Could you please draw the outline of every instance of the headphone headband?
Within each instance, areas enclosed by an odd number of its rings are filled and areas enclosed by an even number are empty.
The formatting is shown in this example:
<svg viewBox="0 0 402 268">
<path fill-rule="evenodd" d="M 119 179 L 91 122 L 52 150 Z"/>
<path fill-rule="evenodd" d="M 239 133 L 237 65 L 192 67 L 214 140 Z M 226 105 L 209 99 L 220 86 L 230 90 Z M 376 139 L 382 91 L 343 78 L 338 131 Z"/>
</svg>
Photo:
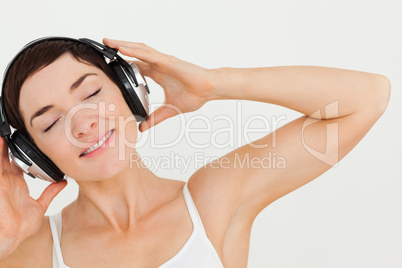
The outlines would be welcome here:
<svg viewBox="0 0 402 268">
<path fill-rule="evenodd" d="M 50 36 L 48 37 L 44 37 L 36 39 L 32 41 L 25 45 L 17 55 L 10 61 L 5 70 L 3 78 L 1 96 L 3 96 L 5 84 L 9 72 L 11 68 L 17 59 L 28 49 L 42 42 L 46 41 L 59 40 L 72 41 L 86 44 L 90 46 L 106 57 L 112 60 L 116 57 L 120 61 L 121 57 L 117 55 L 117 50 L 106 46 L 90 39 L 84 38 L 75 39 L 68 37 L 62 37 Z"/>
</svg>

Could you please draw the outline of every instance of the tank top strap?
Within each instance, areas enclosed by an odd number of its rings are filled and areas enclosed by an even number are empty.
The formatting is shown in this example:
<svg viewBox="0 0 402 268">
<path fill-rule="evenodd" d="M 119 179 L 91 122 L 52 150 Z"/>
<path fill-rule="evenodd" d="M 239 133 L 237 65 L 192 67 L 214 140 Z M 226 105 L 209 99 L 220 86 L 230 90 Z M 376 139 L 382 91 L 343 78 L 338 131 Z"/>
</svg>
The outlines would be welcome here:
<svg viewBox="0 0 402 268">
<path fill-rule="evenodd" d="M 49 220 L 53 242 L 53 268 L 64 268 L 69 267 L 64 264 L 64 261 L 62 255 L 60 243 L 61 239 L 62 223 L 62 213 L 60 210 L 60 212 L 54 215 L 49 216 Z"/>
<path fill-rule="evenodd" d="M 189 191 L 188 187 L 188 183 L 187 181 L 183 188 L 183 193 L 190 215 L 191 218 L 194 226 L 194 229 L 198 230 L 206 236 L 207 236 L 201 219 L 197 209 Z"/>
</svg>

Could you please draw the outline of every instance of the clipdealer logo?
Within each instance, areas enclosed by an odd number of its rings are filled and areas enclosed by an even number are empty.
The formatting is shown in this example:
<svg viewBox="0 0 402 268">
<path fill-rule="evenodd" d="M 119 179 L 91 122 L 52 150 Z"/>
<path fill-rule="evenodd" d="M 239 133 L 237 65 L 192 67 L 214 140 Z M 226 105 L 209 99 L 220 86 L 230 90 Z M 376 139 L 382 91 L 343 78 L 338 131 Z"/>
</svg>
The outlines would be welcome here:
<svg viewBox="0 0 402 268">
<path fill-rule="evenodd" d="M 135 153 L 130 154 L 130 168 L 134 167 L 141 168 L 147 168 L 153 172 L 157 172 L 159 170 L 179 170 L 182 174 L 192 169 L 204 168 L 219 169 L 256 169 L 260 168 L 269 169 L 286 169 L 286 158 L 279 156 L 274 152 L 270 152 L 265 156 L 261 157 L 253 156 L 249 153 L 242 154 L 235 153 L 233 159 L 226 156 L 218 157 L 212 157 L 201 152 L 197 152 L 192 156 L 185 156 L 179 155 L 171 151 L 168 156 L 161 156 L 157 157 L 153 156 L 143 156 L 141 157 Z"/>
</svg>

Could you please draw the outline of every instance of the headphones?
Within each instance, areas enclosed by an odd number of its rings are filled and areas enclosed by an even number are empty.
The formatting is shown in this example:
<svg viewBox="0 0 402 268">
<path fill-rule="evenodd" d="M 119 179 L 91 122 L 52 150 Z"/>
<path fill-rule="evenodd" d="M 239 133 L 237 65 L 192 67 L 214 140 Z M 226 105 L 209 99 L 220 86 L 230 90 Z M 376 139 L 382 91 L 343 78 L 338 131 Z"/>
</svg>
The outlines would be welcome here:
<svg viewBox="0 0 402 268">
<path fill-rule="evenodd" d="M 11 152 L 9 154 L 13 162 L 23 170 L 27 174 L 33 178 L 38 178 L 52 182 L 57 182 L 65 179 L 65 174 L 44 154 L 26 137 L 17 130 L 12 133 L 7 118 L 7 114 L 4 108 L 4 90 L 8 73 L 15 62 L 24 51 L 44 41 L 59 40 L 72 41 L 85 44 L 94 49 L 101 55 L 110 60 L 108 64 L 113 71 L 119 83 L 119 87 L 127 104 L 134 115 L 137 121 L 145 121 L 149 115 L 149 104 L 148 95 L 150 92 L 145 79 L 138 68 L 133 62 L 129 64 L 117 54 L 117 50 L 111 48 L 92 40 L 85 38 L 75 39 L 67 37 L 45 37 L 33 41 L 27 44 L 13 59 L 8 65 L 5 72 L 2 87 L 2 93 L 0 99 L 0 134 L 5 140 Z"/>
</svg>

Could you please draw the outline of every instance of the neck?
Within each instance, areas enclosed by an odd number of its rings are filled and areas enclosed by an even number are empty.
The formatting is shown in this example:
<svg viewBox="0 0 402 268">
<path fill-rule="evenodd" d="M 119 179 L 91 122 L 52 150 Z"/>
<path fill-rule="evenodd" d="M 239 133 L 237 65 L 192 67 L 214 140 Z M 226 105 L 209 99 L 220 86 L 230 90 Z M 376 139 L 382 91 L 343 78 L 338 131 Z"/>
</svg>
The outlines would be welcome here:
<svg viewBox="0 0 402 268">
<path fill-rule="evenodd" d="M 79 188 L 79 192 L 77 200 L 71 206 L 72 212 L 77 215 L 81 215 L 83 220 L 88 223 L 109 228 L 111 227 L 117 230 L 123 231 L 135 226 L 139 221 L 153 210 L 158 203 L 158 193 L 162 179 L 158 177 L 142 164 L 141 167 L 131 167 L 127 166 L 122 172 L 113 177 L 103 181 L 94 181 L 78 182 Z"/>
</svg>

